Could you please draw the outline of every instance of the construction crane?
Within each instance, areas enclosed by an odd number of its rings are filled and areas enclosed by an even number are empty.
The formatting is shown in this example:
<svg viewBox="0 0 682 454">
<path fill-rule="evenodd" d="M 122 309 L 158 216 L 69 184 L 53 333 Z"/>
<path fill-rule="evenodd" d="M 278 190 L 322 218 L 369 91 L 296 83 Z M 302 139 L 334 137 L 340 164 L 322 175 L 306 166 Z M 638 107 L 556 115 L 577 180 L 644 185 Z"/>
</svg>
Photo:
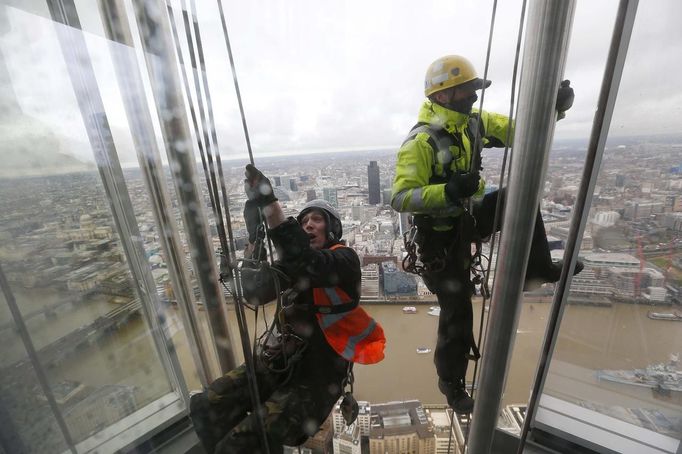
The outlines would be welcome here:
<svg viewBox="0 0 682 454">
<path fill-rule="evenodd" d="M 634 298 L 636 299 L 641 297 L 641 284 L 642 276 L 644 268 L 645 261 L 643 253 L 643 249 L 641 239 L 641 234 L 638 233 L 636 238 L 637 244 L 637 256 L 640 262 L 638 271 L 635 276 L 634 281 Z"/>
</svg>

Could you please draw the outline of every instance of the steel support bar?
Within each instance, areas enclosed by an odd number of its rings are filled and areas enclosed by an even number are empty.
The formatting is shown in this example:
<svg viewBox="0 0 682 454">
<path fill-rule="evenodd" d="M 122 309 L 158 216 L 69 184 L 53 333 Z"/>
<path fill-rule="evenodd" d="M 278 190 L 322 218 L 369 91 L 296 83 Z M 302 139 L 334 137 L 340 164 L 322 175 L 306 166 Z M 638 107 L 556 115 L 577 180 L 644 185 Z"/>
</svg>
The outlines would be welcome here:
<svg viewBox="0 0 682 454">
<path fill-rule="evenodd" d="M 477 454 L 490 452 L 495 429 L 518 317 L 532 234 L 556 119 L 556 96 L 563 70 L 574 9 L 574 0 L 536 0 L 531 4 L 524 53 L 519 105 L 514 142 L 515 154 L 511 167 L 504 218 L 502 239 L 498 258 L 485 354 L 482 359 L 482 373 L 473 416 L 469 442 L 469 452 Z"/>
<path fill-rule="evenodd" d="M 174 294 L 177 300 L 183 324 L 201 384 L 207 386 L 212 376 L 210 365 L 216 361 L 211 361 L 211 351 L 203 343 L 190 279 L 186 270 L 185 258 L 166 185 L 165 175 L 153 128 L 152 119 L 147 103 L 142 78 L 135 56 L 133 39 L 125 9 L 121 0 L 99 0 L 99 6 L 114 65 L 116 75 L 141 170 L 147 186 L 161 244 L 164 252 Z"/>
<path fill-rule="evenodd" d="M 159 301 L 150 265 L 146 258 L 145 252 L 134 211 L 116 149 L 106 113 L 75 5 L 73 0 L 46 0 L 54 23 L 61 49 L 65 59 L 68 72 L 94 155 L 122 248 L 132 275 L 135 291 L 141 302 L 142 314 L 152 333 L 152 337 L 159 359 L 167 371 L 174 371 L 168 375 L 171 387 L 182 395 L 187 395 L 186 385 L 172 341 L 165 336 L 164 323 L 157 315 Z"/>
<path fill-rule="evenodd" d="M 599 172 L 621 78 L 638 6 L 638 0 L 621 0 L 618 9 L 595 115 L 587 151 L 586 159 L 579 190 L 574 208 L 564 255 L 564 263 L 571 264 L 562 270 L 561 277 L 556 287 L 546 333 L 524 424 L 521 436 L 520 453 L 534 419 L 539 395 L 544 386 L 546 376 L 559 331 L 559 324 L 562 318 L 572 277 L 569 271 L 574 268 L 579 252 L 579 241 L 582 237 L 587 222 L 593 194 Z"/>
<path fill-rule="evenodd" d="M 173 41 L 165 13 L 165 4 L 161 1 L 134 0 L 134 7 L 148 71 L 177 196 L 180 203 L 183 222 L 189 245 L 193 268 L 206 308 L 219 360 L 222 374 L 235 367 L 235 357 L 228 326 L 227 311 L 219 284 L 213 244 L 208 234 L 207 219 L 204 209 L 205 204 L 202 193 L 197 184 L 196 169 L 196 162 L 180 84 L 177 73 Z"/>
</svg>

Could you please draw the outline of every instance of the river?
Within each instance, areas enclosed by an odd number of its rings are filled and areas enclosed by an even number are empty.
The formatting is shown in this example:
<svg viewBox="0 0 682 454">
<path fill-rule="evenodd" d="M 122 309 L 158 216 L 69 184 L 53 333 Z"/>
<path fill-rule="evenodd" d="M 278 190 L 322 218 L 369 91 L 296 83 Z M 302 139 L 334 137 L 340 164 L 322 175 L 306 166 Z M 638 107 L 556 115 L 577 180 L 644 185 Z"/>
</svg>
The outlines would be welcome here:
<svg viewBox="0 0 682 454">
<path fill-rule="evenodd" d="M 650 389 L 607 383 L 596 383 L 594 369 L 632 369 L 667 361 L 670 355 L 682 350 L 682 323 L 648 319 L 647 314 L 651 307 L 626 304 L 615 304 L 611 307 L 569 305 L 565 312 L 558 345 L 554 355 L 554 378 L 548 382 L 548 387 L 577 401 L 582 397 L 591 400 L 610 399 L 612 405 L 623 405 L 623 396 L 632 396 L 631 405 L 651 406 L 673 415 L 680 413 L 680 404 L 653 397 Z M 425 403 L 445 403 L 438 389 L 433 357 L 436 341 L 437 317 L 428 315 L 428 305 L 418 305 L 416 314 L 403 314 L 402 305 L 369 305 L 364 307 L 384 328 L 387 339 L 385 360 L 376 365 L 355 367 L 355 394 L 357 399 L 378 402 L 394 400 L 418 399 Z M 167 392 L 170 386 L 158 359 L 142 318 L 136 318 L 125 325 L 115 334 L 84 349 L 47 373 L 54 381 L 75 380 L 88 385 L 124 384 L 135 385 L 138 404 L 147 403 Z M 546 326 L 550 304 L 536 300 L 523 302 L 503 400 L 504 404 L 527 402 Z M 116 306 L 96 298 L 86 305 L 64 305 L 49 318 L 38 316 L 26 322 L 38 348 L 79 326 L 86 324 Z M 167 306 L 164 312 L 173 340 L 190 388 L 200 388 L 196 374 L 192 373 L 192 361 L 176 307 Z M 3 344 L 2 364 L 8 364 L 25 355 L 18 334 L 12 328 L 4 328 L 0 334 Z M 25 291 L 16 297 L 25 314 L 42 305 L 54 304 L 66 295 L 47 294 L 39 301 L 37 292 Z M 570 374 L 581 375 L 566 385 L 565 374 L 556 371 L 563 364 L 571 366 Z M 230 308 L 230 327 L 233 340 L 239 337 L 233 312 Z M 481 300 L 474 302 L 475 327 L 479 327 Z M 0 311 L 2 323 L 10 321 L 5 305 Z M 415 352 L 418 347 L 431 348 L 431 352 L 422 355 Z M 472 362 L 469 368 L 469 381 L 474 369 Z M 206 311 L 199 311 L 200 317 L 205 318 Z M 590 384 L 588 388 L 581 387 L 581 382 Z M 208 329 L 204 319 L 203 329 Z"/>
</svg>

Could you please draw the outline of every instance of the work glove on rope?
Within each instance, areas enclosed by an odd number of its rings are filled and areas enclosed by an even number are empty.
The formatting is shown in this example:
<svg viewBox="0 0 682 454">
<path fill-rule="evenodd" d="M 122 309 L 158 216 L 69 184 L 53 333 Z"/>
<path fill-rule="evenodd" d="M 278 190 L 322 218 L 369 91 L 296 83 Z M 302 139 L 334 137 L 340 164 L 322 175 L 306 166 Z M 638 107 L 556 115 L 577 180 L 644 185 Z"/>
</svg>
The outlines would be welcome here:
<svg viewBox="0 0 682 454">
<path fill-rule="evenodd" d="M 246 178 L 244 182 L 245 190 L 248 200 L 252 202 L 258 207 L 262 208 L 278 200 L 275 196 L 270 180 L 259 170 L 254 166 L 249 163 L 246 167 L 245 176 Z"/>
<path fill-rule="evenodd" d="M 243 214 L 249 239 L 249 243 L 255 243 L 258 238 L 259 228 L 261 226 L 261 222 L 259 210 L 258 206 L 255 201 L 251 200 L 247 200 L 245 204 Z"/>
<path fill-rule="evenodd" d="M 565 119 L 565 112 L 571 108 L 574 100 L 574 91 L 572 87 L 570 87 L 570 80 L 565 80 L 561 82 L 557 95 L 556 107 L 557 113 L 557 120 Z"/>
<path fill-rule="evenodd" d="M 471 172 L 469 173 L 458 171 L 451 176 L 449 181 L 445 185 L 445 193 L 448 199 L 453 203 L 458 203 L 460 199 L 468 198 L 475 194 L 478 191 L 480 176 L 478 172 Z"/>
</svg>

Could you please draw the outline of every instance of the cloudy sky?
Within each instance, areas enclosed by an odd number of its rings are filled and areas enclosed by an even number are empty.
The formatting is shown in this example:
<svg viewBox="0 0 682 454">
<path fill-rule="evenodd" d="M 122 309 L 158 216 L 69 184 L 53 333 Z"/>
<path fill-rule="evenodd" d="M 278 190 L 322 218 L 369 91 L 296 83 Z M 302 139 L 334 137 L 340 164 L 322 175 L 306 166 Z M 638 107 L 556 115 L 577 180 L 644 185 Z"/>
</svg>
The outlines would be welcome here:
<svg viewBox="0 0 682 454">
<path fill-rule="evenodd" d="M 327 2 L 308 0 L 225 0 L 224 6 L 249 128 L 255 154 L 397 147 L 414 122 L 422 99 L 423 76 L 430 62 L 445 54 L 464 54 L 483 74 L 492 5 L 492 1 L 423 1 L 390 0 Z M 18 123 L 38 120 L 40 128 L 63 142 L 62 152 L 84 160 L 93 160 L 55 32 L 42 1 L 23 2 L 4 0 L 0 5 L 0 47 L 7 67 L 1 92 L 5 106 L 13 96 L 24 115 L 3 122 L 20 131 Z M 682 26 L 682 3 L 678 0 L 641 1 L 611 129 L 613 135 L 682 133 Z M 556 129 L 556 139 L 588 138 L 617 7 L 616 0 L 577 1 L 565 74 L 577 92 L 574 107 Z M 219 139 L 224 157 L 244 153 L 245 144 L 216 1 L 196 0 Z M 100 88 L 123 162 L 134 161 L 126 120 L 95 1 L 81 0 L 77 3 Z M 521 4 L 520 0 L 504 0 L 498 5 L 488 78 L 494 83 L 486 92 L 484 109 L 508 113 L 510 88 Z"/>
</svg>

